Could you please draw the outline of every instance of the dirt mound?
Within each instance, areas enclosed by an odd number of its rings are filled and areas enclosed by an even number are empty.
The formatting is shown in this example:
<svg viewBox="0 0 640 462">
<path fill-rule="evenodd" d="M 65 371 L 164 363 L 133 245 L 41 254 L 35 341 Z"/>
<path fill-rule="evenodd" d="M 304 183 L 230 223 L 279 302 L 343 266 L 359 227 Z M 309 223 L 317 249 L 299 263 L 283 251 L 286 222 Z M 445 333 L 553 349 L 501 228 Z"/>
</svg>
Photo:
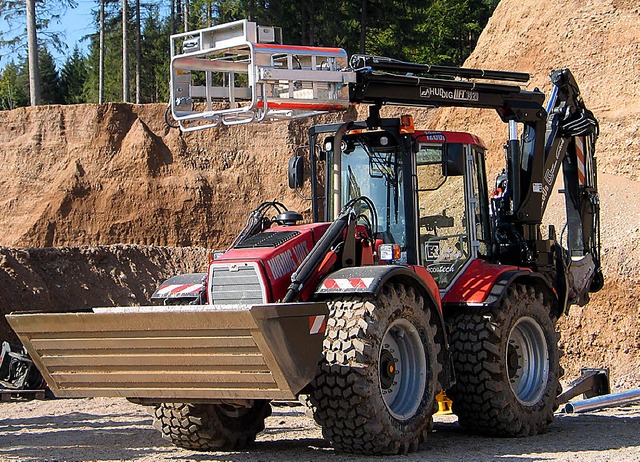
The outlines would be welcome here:
<svg viewBox="0 0 640 462">
<path fill-rule="evenodd" d="M 479 39 L 477 48 L 464 65 L 471 67 L 514 70 L 530 73 L 532 77 L 528 88 L 538 87 L 548 94 L 550 87 L 549 72 L 554 69 L 570 68 L 580 86 L 586 104 L 600 120 L 601 132 L 599 147 L 599 171 L 623 176 L 638 181 L 640 177 L 638 172 L 640 145 L 639 128 L 636 122 L 640 114 L 640 77 L 638 71 L 640 51 L 640 29 L 636 26 L 640 20 L 640 8 L 637 2 L 624 0 L 590 1 L 573 0 L 557 3 L 529 0 L 525 1 L 503 0 L 498 6 Z M 487 142 L 494 152 L 500 154 L 506 131 L 491 111 L 448 109 L 439 112 L 432 122 L 435 126 L 472 130 Z M 502 161 L 498 155 L 494 160 Z"/>
<path fill-rule="evenodd" d="M 164 105 L 146 105 L 108 104 L 104 105 L 53 106 L 0 111 L 0 223 L 0 245 L 14 247 L 113 244 L 118 243 L 179 246 L 196 245 L 214 247 L 228 243 L 252 209 L 262 201 L 277 198 L 300 211 L 308 209 L 286 186 L 287 161 L 296 147 L 306 142 L 306 126 L 298 122 L 256 126 L 224 127 L 199 133 L 183 134 L 164 125 Z"/>
<path fill-rule="evenodd" d="M 637 2 L 628 0 L 551 2 L 502 0 L 480 37 L 477 48 L 464 65 L 471 67 L 514 70 L 532 73 L 529 88 L 539 87 L 548 95 L 550 87 L 549 72 L 553 69 L 570 68 L 580 86 L 586 105 L 595 113 L 600 123 L 598 146 L 599 186 L 602 214 L 601 220 L 603 265 L 606 281 L 605 288 L 584 308 L 574 308 L 561 324 L 566 353 L 565 368 L 569 376 L 577 376 L 580 367 L 609 366 L 613 368 L 613 378 L 616 385 L 628 388 L 640 386 L 640 296 L 638 267 L 640 263 L 640 179 L 640 93 L 639 59 L 640 55 L 640 8 Z M 484 139 L 490 148 L 489 167 L 496 173 L 503 164 L 502 146 L 506 137 L 506 127 L 492 111 L 447 109 L 438 111 L 429 118 L 429 126 L 472 131 Z M 550 204 L 547 222 L 562 224 L 561 202 Z M 560 180 L 555 189 L 563 187 Z"/>
<path fill-rule="evenodd" d="M 202 248 L 176 248 L 149 246 L 113 245 L 106 246 L 15 249 L 0 247 L 0 317 L 4 320 L 4 315 L 13 311 L 73 311 L 86 310 L 98 306 L 144 305 L 149 303 L 149 298 L 162 281 L 175 274 L 207 271 L 207 251 Z M 0 340 L 18 341 L 6 323 L 0 321 Z"/>
</svg>

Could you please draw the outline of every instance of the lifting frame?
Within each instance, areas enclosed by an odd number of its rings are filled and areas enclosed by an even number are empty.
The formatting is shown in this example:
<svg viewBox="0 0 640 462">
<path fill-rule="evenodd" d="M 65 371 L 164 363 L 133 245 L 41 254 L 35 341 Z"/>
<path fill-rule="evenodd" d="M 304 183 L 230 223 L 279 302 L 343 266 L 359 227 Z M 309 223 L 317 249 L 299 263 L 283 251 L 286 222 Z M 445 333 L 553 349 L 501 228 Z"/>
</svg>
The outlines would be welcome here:
<svg viewBox="0 0 640 462">
<path fill-rule="evenodd" d="M 171 36 L 171 112 L 183 131 L 191 131 L 218 126 L 304 117 L 345 109 L 349 106 L 348 83 L 355 81 L 355 73 L 343 71 L 347 66 L 348 54 L 341 48 L 294 46 L 276 44 L 279 28 L 258 27 L 253 21 L 241 20 L 235 22 Z M 217 100 L 223 100 L 227 103 L 213 104 Z"/>
</svg>

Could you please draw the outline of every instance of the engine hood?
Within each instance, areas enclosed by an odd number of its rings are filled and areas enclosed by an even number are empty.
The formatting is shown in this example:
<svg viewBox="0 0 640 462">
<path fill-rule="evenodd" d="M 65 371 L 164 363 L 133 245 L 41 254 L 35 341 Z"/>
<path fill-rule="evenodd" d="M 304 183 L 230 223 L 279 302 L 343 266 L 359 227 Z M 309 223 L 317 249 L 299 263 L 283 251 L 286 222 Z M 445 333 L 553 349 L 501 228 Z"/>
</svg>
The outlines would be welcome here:
<svg viewBox="0 0 640 462">
<path fill-rule="evenodd" d="M 330 223 L 317 223 L 293 226 L 277 226 L 248 238 L 213 261 L 209 268 L 208 285 L 209 300 L 211 304 L 264 303 L 276 302 L 284 296 L 291 281 L 291 275 L 298 267 L 330 225 Z"/>
</svg>

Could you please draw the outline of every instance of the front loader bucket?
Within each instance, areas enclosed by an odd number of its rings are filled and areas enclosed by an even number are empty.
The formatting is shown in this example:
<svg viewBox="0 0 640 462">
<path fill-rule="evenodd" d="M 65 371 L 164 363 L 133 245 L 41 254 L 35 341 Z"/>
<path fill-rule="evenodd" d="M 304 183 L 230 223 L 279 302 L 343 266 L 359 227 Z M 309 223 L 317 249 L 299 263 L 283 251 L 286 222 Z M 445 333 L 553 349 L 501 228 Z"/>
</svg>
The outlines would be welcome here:
<svg viewBox="0 0 640 462">
<path fill-rule="evenodd" d="M 94 312 L 50 314 L 12 313 L 6 317 L 57 397 L 85 397 L 102 396 L 155 399 L 159 401 L 194 401 L 212 399 L 291 399 L 313 379 L 321 352 L 328 310 L 325 303 L 261 304 L 245 309 L 216 309 L 210 306 L 104 308 Z"/>
</svg>

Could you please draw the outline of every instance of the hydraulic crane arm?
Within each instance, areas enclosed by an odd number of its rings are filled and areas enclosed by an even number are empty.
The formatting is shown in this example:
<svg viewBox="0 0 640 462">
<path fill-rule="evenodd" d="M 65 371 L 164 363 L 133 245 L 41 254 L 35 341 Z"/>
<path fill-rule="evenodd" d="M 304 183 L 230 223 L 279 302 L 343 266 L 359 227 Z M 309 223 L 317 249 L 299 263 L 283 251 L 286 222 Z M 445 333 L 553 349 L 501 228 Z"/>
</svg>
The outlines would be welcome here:
<svg viewBox="0 0 640 462">
<path fill-rule="evenodd" d="M 496 110 L 503 121 L 509 123 L 509 140 L 507 144 L 507 188 L 498 219 L 516 228 L 519 235 L 529 242 L 539 241 L 539 228 L 561 165 L 563 169 L 565 201 L 567 218 L 566 230 L 567 254 L 564 265 L 570 291 L 576 300 L 583 299 L 590 286 L 595 291 L 601 286 L 599 227 L 599 210 L 595 158 L 595 144 L 598 133 L 598 123 L 592 113 L 586 108 L 576 81 L 568 68 L 551 72 L 553 91 L 544 108 L 544 94 L 537 90 L 525 91 L 515 84 L 476 82 L 452 79 L 467 78 L 522 82 L 529 80 L 529 75 L 524 73 L 437 66 L 403 62 L 387 58 L 356 55 L 349 61 L 356 74 L 356 81 L 350 84 L 350 98 L 352 103 L 446 107 L 488 108 Z M 521 136 L 518 136 L 518 123 L 522 124 Z M 424 77 L 419 74 L 438 75 Z"/>
</svg>

